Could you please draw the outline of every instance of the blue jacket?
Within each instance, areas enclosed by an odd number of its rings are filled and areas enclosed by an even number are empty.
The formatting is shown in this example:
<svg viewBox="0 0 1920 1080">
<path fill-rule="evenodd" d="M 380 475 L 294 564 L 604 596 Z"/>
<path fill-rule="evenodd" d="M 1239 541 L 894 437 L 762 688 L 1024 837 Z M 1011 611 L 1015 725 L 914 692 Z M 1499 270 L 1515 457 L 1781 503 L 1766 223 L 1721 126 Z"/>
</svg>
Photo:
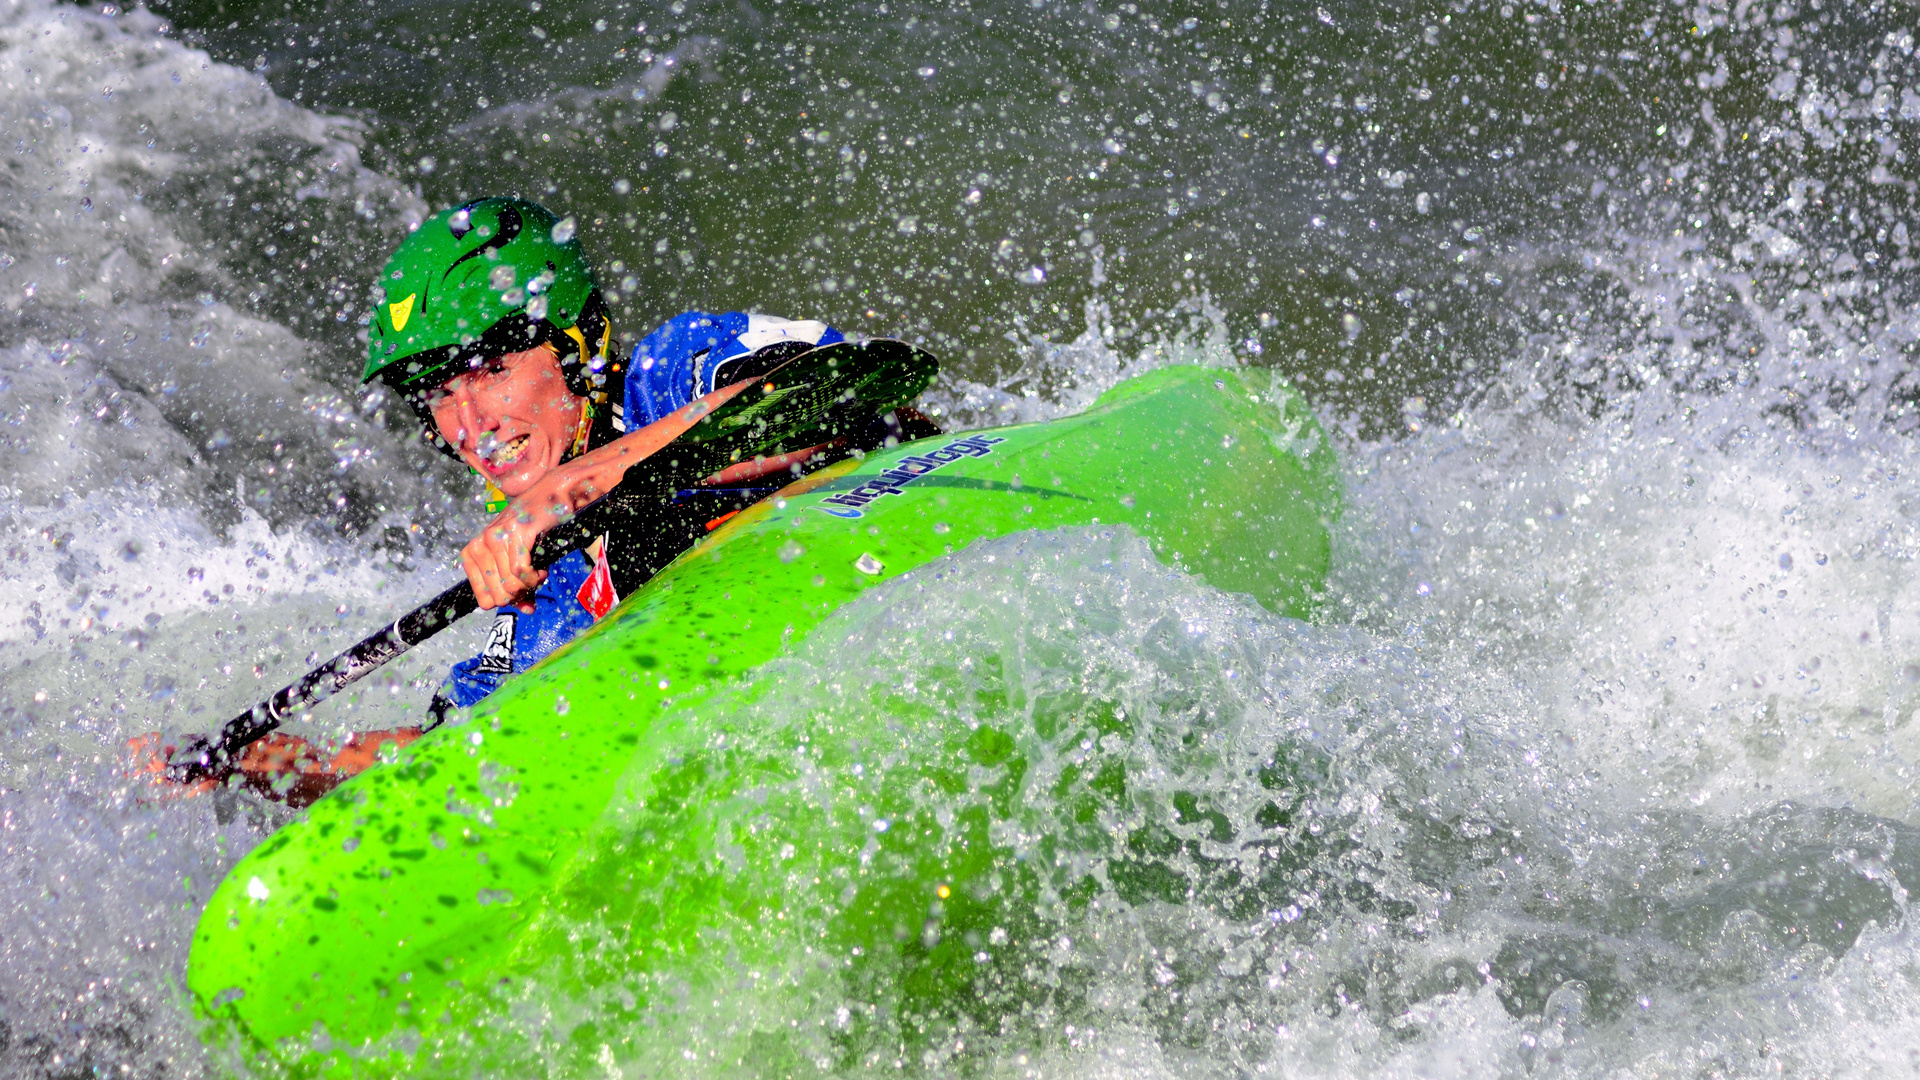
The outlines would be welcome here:
<svg viewBox="0 0 1920 1080">
<path fill-rule="evenodd" d="M 645 427 L 714 389 L 713 376 L 722 361 L 785 341 L 799 340 L 814 344 L 831 344 L 845 339 L 838 331 L 818 321 L 800 322 L 734 311 L 715 315 L 691 310 L 668 321 L 636 344 L 627 368 L 621 400 L 612 404 L 615 429 L 625 432 Z M 592 624 L 610 607 L 611 584 L 601 581 L 602 595 L 586 589 L 596 565 L 585 552 L 574 552 L 553 565 L 534 597 L 535 610 L 527 615 L 509 607 L 498 610 L 487 645 L 480 654 L 454 665 L 438 696 L 454 706 L 473 706 L 497 689 L 509 676 L 529 669 Z"/>
<path fill-rule="evenodd" d="M 642 428 L 714 389 L 714 376 L 722 361 L 786 341 L 798 340 L 820 346 L 845 340 L 843 334 L 819 321 L 792 321 L 765 315 L 731 312 L 715 315 L 694 311 L 673 318 L 637 343 L 627 367 L 623 403 L 615 407 L 616 424 L 622 431 Z"/>
</svg>

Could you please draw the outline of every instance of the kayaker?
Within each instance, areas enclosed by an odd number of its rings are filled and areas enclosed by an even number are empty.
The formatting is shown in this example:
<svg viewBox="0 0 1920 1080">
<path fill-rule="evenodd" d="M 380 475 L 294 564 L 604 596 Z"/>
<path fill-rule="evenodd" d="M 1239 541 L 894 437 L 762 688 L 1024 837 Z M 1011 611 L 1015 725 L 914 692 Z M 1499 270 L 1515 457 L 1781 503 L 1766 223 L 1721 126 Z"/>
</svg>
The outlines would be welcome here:
<svg viewBox="0 0 1920 1080">
<path fill-rule="evenodd" d="M 769 349 L 799 351 L 845 339 L 822 321 L 794 321 L 757 314 L 685 312 L 652 331 L 624 358 L 616 350 L 607 309 L 571 220 L 519 198 L 487 198 L 442 211 L 408 235 L 384 268 L 376 290 L 363 383 L 377 379 L 414 409 L 428 443 L 468 465 L 485 483 L 488 510 L 497 514 L 460 553 L 480 607 L 498 612 L 482 653 L 455 665 L 420 727 L 362 733 L 331 755 L 282 731 L 250 745 L 235 767 L 248 787 L 302 805 L 371 764 L 384 744 L 405 746 L 457 707 L 472 706 L 605 615 L 619 599 L 622 535 L 610 534 L 542 571 L 531 566 L 530 550 L 538 536 L 614 487 L 629 467 L 659 446 L 646 429 L 693 400 L 724 386 Z M 708 481 L 731 500 L 685 499 L 648 524 L 648 542 L 670 558 L 721 514 L 783 484 L 827 447 L 741 463 Z M 628 580 L 666 561 L 639 551 L 627 557 Z M 938 432 L 923 417 L 905 416 L 909 437 Z M 157 735 L 135 740 L 136 749 L 160 763 Z M 773 487 L 749 486 L 763 476 Z"/>
</svg>

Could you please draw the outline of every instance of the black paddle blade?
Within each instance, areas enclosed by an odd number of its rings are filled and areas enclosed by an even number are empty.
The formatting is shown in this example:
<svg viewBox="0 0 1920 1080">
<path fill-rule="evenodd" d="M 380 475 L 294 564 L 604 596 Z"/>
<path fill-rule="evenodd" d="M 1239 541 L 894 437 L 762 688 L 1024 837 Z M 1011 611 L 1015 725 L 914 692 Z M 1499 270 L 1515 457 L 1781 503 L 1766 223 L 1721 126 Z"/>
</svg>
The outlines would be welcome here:
<svg viewBox="0 0 1920 1080">
<path fill-rule="evenodd" d="M 757 376 L 762 385 L 748 389 L 696 424 L 680 441 L 692 446 L 727 445 L 726 462 L 758 455 L 772 456 L 834 440 L 876 416 L 906 405 L 926 389 L 938 372 L 937 358 L 901 340 L 879 339 L 862 342 L 842 342 L 811 349 Z M 723 369 L 726 378 L 745 378 L 747 373 Z"/>
</svg>

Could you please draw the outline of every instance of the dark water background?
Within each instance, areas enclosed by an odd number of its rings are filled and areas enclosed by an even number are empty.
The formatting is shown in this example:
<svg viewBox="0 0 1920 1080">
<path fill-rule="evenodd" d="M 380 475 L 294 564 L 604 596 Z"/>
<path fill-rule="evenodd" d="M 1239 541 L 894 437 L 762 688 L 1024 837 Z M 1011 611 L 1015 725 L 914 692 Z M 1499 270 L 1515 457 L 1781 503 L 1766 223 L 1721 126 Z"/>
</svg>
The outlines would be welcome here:
<svg viewBox="0 0 1920 1080">
<path fill-rule="evenodd" d="M 418 189 L 431 206 L 502 190 L 549 200 L 596 224 L 583 233 L 621 291 L 634 334 L 691 304 L 817 313 L 839 325 L 926 339 L 966 377 L 990 383 L 1021 367 L 1037 341 L 1068 342 L 1086 330 L 1088 304 L 1101 304 L 1118 343 L 1223 325 L 1235 354 L 1294 373 L 1317 399 L 1378 418 L 1410 395 L 1446 397 L 1474 384 L 1462 375 L 1573 323 L 1597 354 L 1636 344 L 1645 319 L 1588 256 L 1660 237 L 1695 256 L 1758 263 L 1748 297 L 1695 299 L 1728 359 L 1767 345 L 1741 318 L 1746 303 L 1776 310 L 1796 288 L 1882 270 L 1847 312 L 1880 323 L 1899 297 L 1913 169 L 1899 143 L 1913 66 L 1901 9 L 1882 5 L 1482 4 L 804 4 L 334 3 L 310 5 L 170 3 L 158 9 L 218 59 L 259 70 L 278 93 L 310 107 L 364 119 L 367 164 Z M 322 230 L 309 274 L 264 288 L 259 310 L 310 332 L 325 288 L 362 300 L 359 263 L 380 258 L 382 243 L 354 230 Z M 284 202 L 242 183 L 217 229 L 255 249 L 284 219 Z M 1777 230 L 1802 248 L 1798 258 L 1742 260 L 1736 250 Z"/>
<path fill-rule="evenodd" d="M 956 427 L 1044 417 L 1080 406 L 1127 371 L 1176 361 L 1259 366 L 1286 373 L 1339 433 L 1350 495 L 1326 617 L 1311 627 L 1277 621 L 1120 547 L 1065 540 L 943 605 L 851 615 L 892 629 L 906 665 L 948 664 L 942 633 L 1017 590 L 1044 623 L 1048 597 L 1080 591 L 1124 614 L 1057 664 L 1157 655 L 1164 670 L 1109 689 L 1138 713 L 1199 708 L 1246 742 L 1294 737 L 1323 757 L 1322 786 L 1298 812 L 1346 839 L 1310 848 L 1299 896 L 1264 906 L 1132 893 L 1053 964 L 1086 977 L 1091 1013 L 924 1066 L 1011 1075 L 1880 1075 L 1912 1068 L 1920 951 L 1906 925 L 1920 762 L 1920 487 L 1914 469 L 1916 15 L 1890 3 L 670 3 L 166 3 L 133 10 L 21 0 L 0 5 L 0 664 L 0 1071 L 20 1076 L 198 1076 L 207 1069 L 177 989 L 198 899 L 278 815 L 241 798 L 157 808 L 136 802 L 111 767 L 120 740 L 144 730 L 201 730 L 447 580 L 447 553 L 479 520 L 471 483 L 409 438 L 407 413 L 356 383 L 371 275 L 412 222 L 450 202 L 504 191 L 574 214 L 629 340 L 684 307 L 749 308 L 927 342 L 948 362 L 930 405 Z M 410 720 L 462 639 L 410 659 L 312 721 L 321 736 Z M 1237 828 L 1261 797 L 1244 773 L 1191 764 L 1165 828 L 1202 846 L 1196 797 Z M 823 651 L 787 674 L 823 685 L 885 683 L 886 670 Z"/>
</svg>

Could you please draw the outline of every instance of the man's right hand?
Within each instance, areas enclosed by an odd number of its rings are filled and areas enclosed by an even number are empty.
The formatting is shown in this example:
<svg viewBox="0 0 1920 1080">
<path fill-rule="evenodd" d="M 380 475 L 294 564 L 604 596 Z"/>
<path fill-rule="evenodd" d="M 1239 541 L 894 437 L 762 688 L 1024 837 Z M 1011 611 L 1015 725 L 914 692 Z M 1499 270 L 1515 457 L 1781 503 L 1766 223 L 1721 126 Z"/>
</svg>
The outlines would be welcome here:
<svg viewBox="0 0 1920 1080">
<path fill-rule="evenodd" d="M 605 472 L 582 459 L 559 466 L 540 479 L 532 489 L 513 499 L 507 507 L 461 550 L 461 562 L 480 608 L 491 610 L 510 604 L 524 613 L 533 612 L 532 594 L 547 577 L 547 572 L 531 566 L 531 550 L 541 535 L 607 492 Z"/>
<path fill-rule="evenodd" d="M 462 565 L 480 608 L 491 610 L 510 605 L 525 613 L 533 612 L 532 593 L 546 579 L 546 572 L 531 566 L 532 548 L 542 534 L 619 485 L 627 470 L 673 442 L 704 417 L 759 380 L 749 378 L 723 387 L 678 409 L 669 416 L 556 467 L 518 496 L 462 550 Z"/>
</svg>

